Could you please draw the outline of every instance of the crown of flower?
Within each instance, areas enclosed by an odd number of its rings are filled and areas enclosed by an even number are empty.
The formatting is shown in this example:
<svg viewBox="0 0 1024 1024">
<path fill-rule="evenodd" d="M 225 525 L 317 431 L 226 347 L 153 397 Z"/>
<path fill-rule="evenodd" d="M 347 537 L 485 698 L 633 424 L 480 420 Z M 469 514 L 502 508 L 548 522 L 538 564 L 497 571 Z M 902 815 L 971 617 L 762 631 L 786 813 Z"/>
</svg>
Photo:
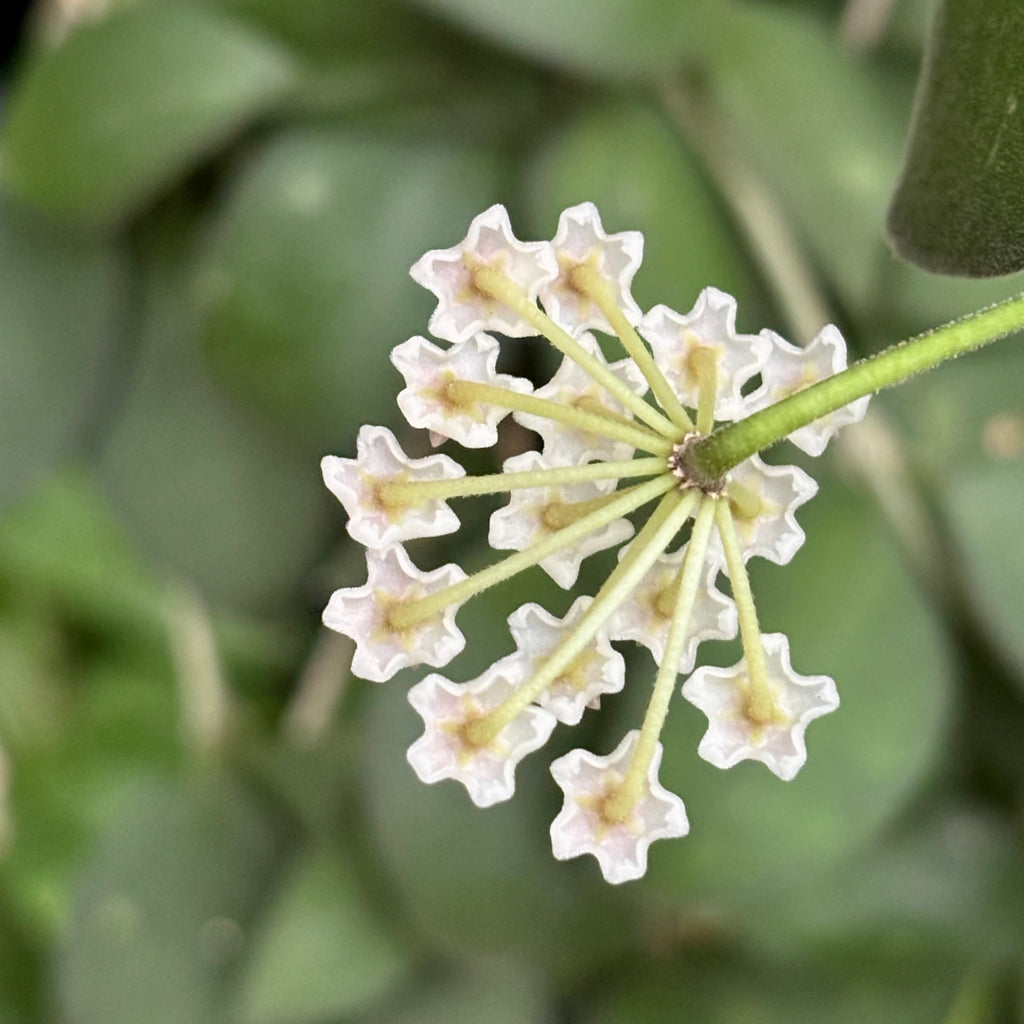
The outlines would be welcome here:
<svg viewBox="0 0 1024 1024">
<path fill-rule="evenodd" d="M 476 216 L 463 243 L 423 255 L 410 274 L 439 299 L 429 329 L 444 347 L 417 336 L 395 347 L 391 359 L 406 381 L 397 403 L 411 426 L 426 428 L 435 446 L 449 439 L 472 449 L 496 445 L 498 423 L 508 414 L 541 436 L 543 448 L 508 458 L 500 474 L 471 477 L 448 455 L 409 459 L 387 427 L 362 427 L 354 460 L 327 456 L 322 464 L 325 483 L 346 507 L 350 536 L 367 548 L 367 584 L 333 593 L 323 622 L 355 640 L 354 673 L 379 683 L 408 665 L 444 666 L 465 647 L 455 616 L 464 601 L 536 564 L 565 589 L 573 588 L 585 556 L 620 545 L 618 564 L 593 598 L 580 596 L 561 620 L 531 602 L 508 617 L 515 650 L 470 682 L 456 683 L 434 672 L 412 688 L 408 698 L 426 725 L 407 758 L 423 782 L 457 778 L 480 807 L 512 797 L 518 760 L 544 744 L 559 721 L 571 725 L 625 683 L 624 662 L 611 641 L 633 640 L 649 648 L 659 669 L 643 722 L 606 757 L 575 749 L 550 766 L 565 803 L 550 829 L 554 854 L 560 860 L 592 852 L 608 882 L 618 883 L 643 875 L 651 841 L 688 833 L 684 802 L 659 784 L 660 735 L 679 674 L 689 674 L 681 693 L 709 718 L 697 753 L 722 769 L 746 759 L 760 760 L 781 779 L 791 779 L 805 762 L 807 723 L 839 706 L 833 679 L 794 673 L 784 634 L 761 634 L 745 565 L 752 556 L 787 564 L 805 540 L 794 511 L 816 493 L 816 483 L 798 467 L 769 465 L 753 454 L 714 479 L 696 471 L 688 455 L 717 426 L 743 418 L 846 368 L 845 342 L 831 324 L 803 349 L 768 331 L 749 336 L 735 331 L 736 301 L 708 287 L 685 316 L 661 305 L 643 315 L 629 292 L 644 249 L 639 232 L 606 233 L 592 203 L 565 209 L 551 242 L 519 242 L 501 205 Z M 423 572 L 410 561 L 402 542 L 452 533 L 460 526 L 451 499 L 508 492 L 510 502 L 490 517 L 489 544 L 511 554 L 470 577 L 454 564 Z M 496 371 L 500 343 L 485 330 L 513 337 L 543 336 L 565 357 L 544 387 Z M 837 429 L 864 417 L 867 397 L 794 430 L 789 439 L 810 455 L 821 454 Z M 732 668 L 693 667 L 702 640 L 734 638 L 738 631 L 745 656 Z M 591 330 L 617 336 L 626 358 L 608 363 Z M 647 520 L 636 531 L 628 516 L 652 504 Z M 716 588 L 720 572 L 728 578 L 731 597 Z"/>
</svg>

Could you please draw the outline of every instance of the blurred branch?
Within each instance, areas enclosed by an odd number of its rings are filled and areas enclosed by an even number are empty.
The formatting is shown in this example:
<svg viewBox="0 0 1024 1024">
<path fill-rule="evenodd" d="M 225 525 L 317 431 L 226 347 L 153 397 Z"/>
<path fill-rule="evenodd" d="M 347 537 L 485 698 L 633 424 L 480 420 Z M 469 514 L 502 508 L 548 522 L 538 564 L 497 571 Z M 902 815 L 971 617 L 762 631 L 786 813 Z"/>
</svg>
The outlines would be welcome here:
<svg viewBox="0 0 1024 1024">
<path fill-rule="evenodd" d="M 223 748 L 231 722 L 231 698 L 223 676 L 222 667 L 208 610 L 199 593 L 190 584 L 180 583 L 170 587 L 166 607 L 167 627 L 181 705 L 182 733 L 187 744 L 201 760 L 214 759 Z"/>
<path fill-rule="evenodd" d="M 297 746 L 308 748 L 316 746 L 329 727 L 346 692 L 350 676 L 349 670 L 354 644 L 347 638 L 324 628 L 318 634 L 311 652 L 297 681 L 294 695 L 284 715 L 283 732 L 288 741 Z"/>
<path fill-rule="evenodd" d="M 840 37 L 844 45 L 850 49 L 859 52 L 867 52 L 877 46 L 884 34 L 894 7 L 897 0 L 847 0 L 840 22 Z"/>
</svg>

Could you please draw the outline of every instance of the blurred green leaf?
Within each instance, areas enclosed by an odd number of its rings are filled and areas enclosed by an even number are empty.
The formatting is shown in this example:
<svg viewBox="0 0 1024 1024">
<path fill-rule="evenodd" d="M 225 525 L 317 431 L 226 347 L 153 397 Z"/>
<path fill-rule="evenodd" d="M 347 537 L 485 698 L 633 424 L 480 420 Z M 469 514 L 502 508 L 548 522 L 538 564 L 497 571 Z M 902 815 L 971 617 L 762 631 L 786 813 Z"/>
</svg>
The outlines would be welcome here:
<svg viewBox="0 0 1024 1024">
<path fill-rule="evenodd" d="M 159 564 L 198 583 L 205 594 L 232 608 L 263 610 L 279 605 L 301 583 L 322 540 L 328 501 L 323 492 L 316 461 L 305 459 L 258 422 L 240 413 L 212 386 L 199 359 L 197 314 L 187 284 L 193 272 L 190 233 L 185 229 L 183 238 L 163 236 L 155 229 L 144 263 L 146 322 L 134 386 L 102 452 L 99 469 L 101 481 L 139 549 Z"/>
<path fill-rule="evenodd" d="M 446 144 L 423 144 L 366 136 L 349 130 L 324 128 L 289 132 L 266 147 L 238 183 L 219 224 L 201 278 L 206 310 L 205 349 L 221 381 L 252 409 L 270 418 L 315 451 L 345 450 L 363 422 L 386 422 L 397 415 L 394 399 L 401 379 L 388 363 L 389 350 L 412 333 L 424 333 L 435 299 L 408 279 L 408 268 L 426 249 L 453 244 L 462 237 L 472 217 L 495 199 L 497 165 L 492 155 Z"/>
<path fill-rule="evenodd" d="M 552 237 L 560 210 L 587 199 L 597 204 L 607 230 L 641 229 L 645 237 L 645 260 L 632 292 L 644 309 L 661 302 L 683 310 L 690 309 L 702 287 L 712 284 L 741 298 L 740 323 L 759 324 L 763 310 L 752 274 L 734 234 L 693 157 L 658 115 L 644 105 L 606 105 L 573 121 L 541 150 L 528 178 L 532 233 L 536 237 Z M 623 154 L 629 154 L 628 174 L 623 167 Z"/>
<path fill-rule="evenodd" d="M 409 970 L 411 958 L 376 917 L 354 873 L 338 854 L 305 854 L 290 869 L 258 929 L 255 945 L 241 983 L 234 1016 L 247 1024 L 281 1024 L 303 1020 L 318 1020 L 358 1011 L 383 994 Z"/>
<path fill-rule="evenodd" d="M 451 1024 L 547 1024 L 554 1019 L 547 1005 L 541 976 L 517 959 L 473 957 L 433 968 L 429 979 L 401 998 L 393 1011 L 378 1011 L 373 1018 L 373 1024 L 422 1024 L 436 1022 Z"/>
<path fill-rule="evenodd" d="M 1024 96 L 1024 11 L 1016 0 L 943 0 L 933 23 L 904 167 L 889 211 L 888 228 L 899 254 L 932 272 L 970 276 L 995 276 L 1024 269 L 1024 120 L 1018 112 Z"/>
<path fill-rule="evenodd" d="M 252 32 L 219 15 L 190 4 L 142 3 L 117 10 L 94 25 L 79 28 L 62 47 L 33 54 L 11 98 L 3 148 L 3 176 L 18 192 L 53 213 L 96 225 L 123 219 L 213 148 L 286 94 L 293 83 L 292 65 L 286 54 Z"/>
<path fill-rule="evenodd" d="M 676 0 L 565 0 L 557 4 L 544 0 L 522 0 L 512 5 L 498 0 L 413 0 L 418 6 L 442 15 L 458 25 L 497 43 L 554 66 L 599 78 L 650 78 L 671 70 L 694 45 L 700 45 L 704 20 L 714 16 L 720 4 L 699 0 L 681 3 Z"/>
<path fill-rule="evenodd" d="M 1024 680 L 1024 633 L 1021 628 L 1021 594 L 1024 589 L 1024 547 L 1021 543 L 1020 510 L 1024 502 L 1024 397 L 1020 388 L 1024 375 L 1024 349 L 1018 336 L 948 366 L 904 388 L 900 410 L 910 448 L 936 497 L 962 558 L 950 558 L 950 568 L 956 565 L 966 585 L 965 599 L 976 609 L 975 622 L 984 628 L 1016 666 Z"/>
<path fill-rule="evenodd" d="M 112 247 L 71 238 L 5 197 L 0 197 L 0 448 L 0 508 L 16 497 L 76 441 L 76 432 L 83 424 L 96 393 L 105 339 L 112 327 L 117 291 L 117 259 Z"/>
<path fill-rule="evenodd" d="M 192 1024 L 225 1020 L 224 1005 L 231 979 L 248 945 L 250 921 L 276 863 L 279 846 L 272 828 L 245 791 L 223 779 L 210 777 L 185 784 L 140 787 L 116 823 L 110 827 L 78 883 L 74 916 L 58 968 L 63 1015 L 78 1024 Z"/>
<path fill-rule="evenodd" d="M 870 958 L 836 964 L 806 959 L 803 963 L 766 967 L 747 960 L 703 958 L 699 954 L 691 959 L 643 965 L 629 974 L 607 993 L 599 993 L 590 1012 L 582 1017 L 586 1024 L 618 1024 L 623 1021 L 642 1021 L 646 1024 L 675 1024 L 682 1019 L 708 1024 L 820 1024 L 823 1020 L 833 1024 L 936 1024 L 952 1002 L 959 978 L 944 967 L 914 959 Z"/>
<path fill-rule="evenodd" d="M 837 35 L 815 14 L 771 4 L 746 4 L 730 8 L 731 16 L 711 24 L 717 34 L 705 54 L 712 76 L 712 97 L 727 117 L 726 128 L 736 132 L 742 152 L 763 174 L 785 204 L 787 217 L 804 237 L 837 293 L 857 311 L 870 307 L 879 278 L 885 275 L 890 259 L 884 245 L 883 224 L 886 200 L 897 169 L 902 141 L 904 98 L 894 84 L 871 72 L 842 49 Z M 709 119 L 694 130 L 716 133 L 716 125 Z"/>
<path fill-rule="evenodd" d="M 681 700 L 670 717 L 663 738 L 666 751 L 661 780 L 686 800 L 692 831 L 683 841 L 657 844 L 652 853 L 651 884 L 683 901 L 694 897 L 744 901 L 789 884 L 804 885 L 876 837 L 882 825 L 891 820 L 932 766 L 945 734 L 950 700 L 950 667 L 936 623 L 881 527 L 875 511 L 833 479 L 826 479 L 821 493 L 798 516 L 810 538 L 793 563 L 783 568 L 753 564 L 753 585 L 763 632 L 783 631 L 790 638 L 793 666 L 799 674 L 829 674 L 837 680 L 842 706 L 808 728 L 808 762 L 794 781 L 782 783 L 760 763 L 744 762 L 724 773 L 697 758 L 695 750 L 707 724 L 704 716 Z"/>
</svg>

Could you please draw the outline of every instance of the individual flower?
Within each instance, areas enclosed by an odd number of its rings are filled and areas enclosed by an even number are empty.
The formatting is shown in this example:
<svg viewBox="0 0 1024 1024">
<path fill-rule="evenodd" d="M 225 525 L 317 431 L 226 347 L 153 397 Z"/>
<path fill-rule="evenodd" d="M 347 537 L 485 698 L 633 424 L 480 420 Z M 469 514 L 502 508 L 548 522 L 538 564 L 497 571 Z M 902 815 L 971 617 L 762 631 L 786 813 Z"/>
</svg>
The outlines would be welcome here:
<svg viewBox="0 0 1024 1024">
<path fill-rule="evenodd" d="M 818 484 L 799 467 L 768 465 L 755 454 L 730 471 L 727 492 L 736 529 L 745 560 L 757 555 L 780 565 L 788 564 L 805 541 L 805 533 L 796 520 L 794 511 L 817 494 Z M 709 551 L 709 561 L 728 573 L 720 539 L 714 536 Z"/>
<path fill-rule="evenodd" d="M 641 877 L 646 871 L 649 845 L 657 839 L 686 836 L 690 828 L 683 801 L 660 784 L 657 777 L 662 755 L 661 744 L 657 745 L 642 782 L 638 798 L 624 814 L 611 813 L 609 802 L 624 783 L 640 737 L 639 730 L 632 730 L 611 754 L 601 757 L 581 749 L 575 749 L 552 763 L 550 772 L 565 795 L 563 807 L 550 828 L 554 856 L 561 861 L 588 853 L 595 856 L 606 881 L 617 884 Z"/>
<path fill-rule="evenodd" d="M 697 362 L 705 354 L 716 371 L 714 419 L 721 421 L 736 420 L 751 410 L 742 390 L 763 368 L 772 351 L 771 343 L 763 336 L 740 334 L 735 331 L 736 305 L 734 298 L 709 286 L 701 292 L 693 308 L 684 316 L 663 305 L 654 306 L 640 322 L 638 330 L 650 345 L 655 361 L 685 406 L 697 408 L 700 396 L 700 381 L 703 370 Z"/>
<path fill-rule="evenodd" d="M 369 549 L 366 556 L 368 579 L 364 586 L 337 590 L 333 593 L 323 614 L 324 625 L 353 639 L 357 643 L 351 670 L 358 676 L 376 682 L 386 681 L 402 668 L 422 664 L 443 667 L 465 647 L 465 637 L 454 622 L 459 604 L 451 603 L 441 611 L 405 628 L 394 624 L 395 610 L 449 587 L 467 577 L 455 563 L 427 572 L 417 570 L 400 544 L 380 550 Z"/>
<path fill-rule="evenodd" d="M 601 695 L 622 691 L 625 678 L 625 664 L 622 655 L 614 649 L 603 632 L 599 632 L 564 671 L 537 698 L 537 703 L 551 712 L 563 724 L 574 725 L 579 723 L 586 707 L 598 707 Z M 499 663 L 520 682 L 526 681 L 538 671 L 576 626 L 593 601 L 588 596 L 576 600 L 562 619 L 557 618 L 535 603 L 524 604 L 509 616 L 508 623 L 517 651 Z"/>
<path fill-rule="evenodd" d="M 439 301 L 430 319 L 430 330 L 437 338 L 460 343 L 479 331 L 494 330 L 509 336 L 521 337 L 537 334 L 535 327 L 507 305 L 482 292 L 474 283 L 474 272 L 483 267 L 494 269 L 523 290 L 530 301 L 536 299 L 539 289 L 558 276 L 558 266 L 549 243 L 522 243 L 513 235 L 507 212 L 502 205 L 494 205 L 473 219 L 465 240 L 449 249 L 430 250 L 414 264 L 410 272 L 415 281 L 435 294 Z"/>
<path fill-rule="evenodd" d="M 746 759 L 761 761 L 780 779 L 791 780 L 807 760 L 804 732 L 811 721 L 838 708 L 839 698 L 834 681 L 828 676 L 801 676 L 791 668 L 788 639 L 781 632 L 760 636 L 768 673 L 759 690 L 752 680 L 746 657 L 730 669 L 702 666 L 687 679 L 682 689 L 683 696 L 708 716 L 708 728 L 698 747 L 698 754 L 717 768 L 729 768 Z"/>
<path fill-rule="evenodd" d="M 611 333 L 613 329 L 592 296 L 586 290 L 587 279 L 582 278 L 582 271 L 594 273 L 607 288 L 610 299 L 630 323 L 636 324 L 642 313 L 629 292 L 633 278 L 642 261 L 643 237 L 639 231 L 628 231 L 610 235 L 604 231 L 599 214 L 593 203 L 585 202 L 563 211 L 559 219 L 557 232 L 551 244 L 558 264 L 558 276 L 539 288 L 540 299 L 549 315 L 560 325 L 575 335 L 589 328 Z"/>
<path fill-rule="evenodd" d="M 362 426 L 357 439 L 357 457 L 352 460 L 329 455 L 322 459 L 321 468 L 325 484 L 342 503 L 349 515 L 347 529 L 353 539 L 369 548 L 383 548 L 411 539 L 437 536 L 454 532 L 459 528 L 459 519 L 444 500 L 435 498 L 412 504 L 388 496 L 387 485 L 455 479 L 465 475 L 465 470 L 448 456 L 441 454 L 413 460 L 404 454 L 393 433 L 384 426 Z"/>
<path fill-rule="evenodd" d="M 675 552 L 660 556 L 629 597 L 617 609 L 609 625 L 609 636 L 614 640 L 631 640 L 649 648 L 658 666 L 662 664 L 674 613 L 681 568 L 686 552 L 685 546 Z M 707 640 L 731 640 L 737 633 L 737 615 L 735 603 L 715 587 L 718 570 L 717 564 L 708 565 L 691 616 L 687 639 L 677 670 L 684 674 L 693 670 L 699 644 Z M 628 547 L 622 550 L 620 558 L 629 551 Z"/>
<path fill-rule="evenodd" d="M 762 386 L 748 398 L 747 410 L 751 413 L 767 407 L 845 369 L 847 365 L 846 344 L 838 328 L 829 323 L 805 348 L 794 346 L 770 330 L 763 330 L 761 334 L 771 342 L 772 351 L 762 371 Z M 829 441 L 841 427 L 861 421 L 866 413 L 870 398 L 864 397 L 792 432 L 787 438 L 808 455 L 817 456 L 823 453 Z"/>
<path fill-rule="evenodd" d="M 525 393 L 532 391 L 532 385 L 525 379 L 497 373 L 498 342 L 486 334 L 477 334 L 447 349 L 442 349 L 421 337 L 413 337 L 392 350 L 391 361 L 405 378 L 407 386 L 397 397 L 398 405 L 411 426 L 428 428 L 435 446 L 448 437 L 467 447 L 480 448 L 493 446 L 497 441 L 497 426 L 509 411 L 473 394 L 472 384 L 482 385 Z"/>
<path fill-rule="evenodd" d="M 545 488 L 535 488 L 513 491 L 508 504 L 494 512 L 490 519 L 488 542 L 493 549 L 521 551 L 571 524 L 575 516 L 575 507 L 599 501 L 611 494 L 615 487 L 615 481 L 592 481 Z M 564 548 L 540 560 L 539 565 L 561 587 L 568 589 L 575 584 L 584 558 L 596 552 L 615 546 L 632 536 L 633 528 L 627 519 L 619 518 L 594 531 L 573 547 Z M 548 466 L 541 453 L 531 451 L 507 459 L 504 464 L 505 473 L 534 471 Z"/>
<path fill-rule="evenodd" d="M 525 755 L 540 748 L 548 739 L 556 724 L 556 718 L 548 711 L 530 705 L 494 736 L 482 742 L 473 737 L 471 726 L 499 707 L 517 686 L 498 662 L 472 683 L 456 684 L 437 674 L 431 674 L 409 691 L 408 698 L 425 723 L 425 732 L 408 750 L 407 759 L 422 782 L 433 783 L 445 779 L 454 779 L 465 785 L 473 802 L 482 808 L 510 798 L 515 790 L 514 772 L 517 764 Z"/>
<path fill-rule="evenodd" d="M 604 436 L 592 430 L 572 427 L 535 414 L 515 412 L 513 418 L 522 425 L 540 434 L 543 440 L 543 454 L 551 464 L 572 465 L 594 460 L 619 461 L 630 459 L 636 450 L 629 443 Z M 621 421 L 626 413 L 625 408 L 571 358 L 564 357 L 556 373 L 548 383 L 534 390 L 535 396 L 590 412 L 596 412 Z M 594 336 L 584 333 L 578 340 L 585 349 L 598 359 L 636 395 L 641 396 L 648 390 L 647 382 L 632 360 L 624 359 L 608 365 Z"/>
</svg>

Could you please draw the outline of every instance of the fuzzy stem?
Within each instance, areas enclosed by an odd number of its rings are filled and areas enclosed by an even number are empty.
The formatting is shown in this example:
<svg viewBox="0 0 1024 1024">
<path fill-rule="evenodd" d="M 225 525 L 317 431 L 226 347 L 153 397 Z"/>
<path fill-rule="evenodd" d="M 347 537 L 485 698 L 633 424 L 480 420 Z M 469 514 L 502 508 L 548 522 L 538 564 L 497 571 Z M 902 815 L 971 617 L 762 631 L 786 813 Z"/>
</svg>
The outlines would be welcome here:
<svg viewBox="0 0 1024 1024">
<path fill-rule="evenodd" d="M 411 506 L 425 501 L 510 492 L 523 489 L 561 486 L 590 481 L 613 480 L 655 475 L 664 471 L 666 466 L 664 457 L 654 457 L 613 462 L 600 462 L 577 466 L 553 467 L 534 471 L 473 476 L 427 481 L 389 481 L 381 483 L 377 489 L 382 504 L 389 507 Z"/>
<path fill-rule="evenodd" d="M 717 499 L 705 496 L 701 501 L 683 562 L 668 640 L 642 726 L 638 743 L 623 781 L 604 805 L 604 814 L 610 820 L 625 821 L 641 798 L 643 788 L 669 708 L 679 671 L 679 664 L 687 637 L 687 632 L 702 580 L 706 554 L 714 521 Z"/>
<path fill-rule="evenodd" d="M 631 546 L 636 556 L 613 570 L 576 626 L 534 676 L 499 707 L 470 726 L 472 741 L 483 745 L 489 742 L 563 673 L 632 591 L 685 523 L 697 499 L 695 492 L 674 490 L 663 499 Z"/>
<path fill-rule="evenodd" d="M 748 576 L 739 543 L 729 500 L 717 502 L 715 520 L 725 555 L 733 596 L 737 609 L 740 634 L 747 665 L 749 692 L 747 704 L 751 714 L 756 720 L 767 721 L 772 717 L 774 710 L 774 697 L 771 689 L 758 619 Z"/>
<path fill-rule="evenodd" d="M 693 424 L 677 396 L 648 349 L 615 301 L 606 281 L 590 264 L 582 263 L 570 270 L 570 279 L 573 285 L 596 305 L 616 334 L 627 353 L 633 360 L 644 376 L 657 400 L 670 418 L 685 432 L 693 430 Z"/>
<path fill-rule="evenodd" d="M 672 442 L 662 436 L 656 435 L 638 426 L 630 426 L 610 418 L 545 399 L 492 385 L 453 379 L 445 388 L 445 395 L 458 405 L 480 402 L 544 417 L 602 437 L 623 442 L 645 451 L 666 456 L 672 449 Z"/>
<path fill-rule="evenodd" d="M 688 449 L 684 468 L 689 478 L 697 482 L 716 479 L 743 460 L 783 439 L 795 430 L 858 399 L 899 383 L 955 357 L 1005 337 L 1024 327 L 1024 294 L 895 345 L 744 419 L 720 428 Z"/>
<path fill-rule="evenodd" d="M 665 437 L 676 440 L 685 432 L 663 414 L 637 395 L 601 361 L 591 354 L 575 339 L 559 326 L 529 299 L 525 291 L 497 270 L 483 265 L 473 272 L 474 285 L 484 294 L 497 299 L 512 309 L 530 323 L 560 351 L 574 361 L 593 379 L 602 386 L 633 414 Z"/>
<path fill-rule="evenodd" d="M 631 512 L 675 487 L 678 481 L 667 475 L 663 475 L 624 491 L 613 501 L 569 526 L 455 584 L 421 599 L 393 607 L 389 613 L 389 627 L 397 632 L 401 632 L 433 617 L 451 605 L 460 603 L 536 564 L 550 555 L 575 544 L 604 525 Z"/>
</svg>

